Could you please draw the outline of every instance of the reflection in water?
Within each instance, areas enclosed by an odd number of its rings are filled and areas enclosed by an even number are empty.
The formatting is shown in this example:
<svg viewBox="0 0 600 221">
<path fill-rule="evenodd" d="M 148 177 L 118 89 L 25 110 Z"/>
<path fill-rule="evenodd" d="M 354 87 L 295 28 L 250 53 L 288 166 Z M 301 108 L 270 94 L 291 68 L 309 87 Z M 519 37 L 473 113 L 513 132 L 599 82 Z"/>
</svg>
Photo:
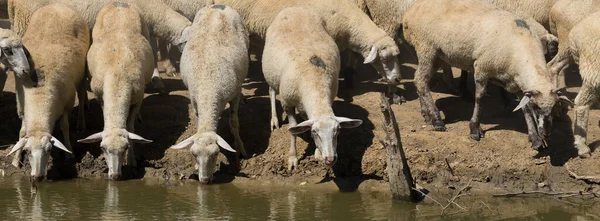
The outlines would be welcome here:
<svg viewBox="0 0 600 221">
<path fill-rule="evenodd" d="M 102 218 L 106 220 L 111 220 L 113 215 L 113 214 L 117 214 L 119 210 L 119 193 L 117 185 L 113 184 L 115 183 L 111 181 L 109 181 L 107 187 L 103 206 L 104 205 L 102 213 Z"/>
<path fill-rule="evenodd" d="M 36 184 L 37 188 L 27 180 L 0 178 L 0 220 L 182 220 L 323 220 L 467 220 L 594 220 L 599 217 L 598 200 L 581 200 L 574 203 L 568 203 L 552 198 L 539 199 L 535 198 L 461 198 L 459 203 L 470 209 L 469 213 L 441 216 L 438 204 L 428 203 L 410 204 L 392 201 L 388 193 L 369 192 L 344 193 L 316 188 L 248 186 L 231 184 L 215 185 L 200 185 L 195 182 L 174 183 L 166 186 L 148 181 L 140 180 L 117 182 L 78 180 Z M 483 207 L 481 201 L 495 210 Z"/>
</svg>

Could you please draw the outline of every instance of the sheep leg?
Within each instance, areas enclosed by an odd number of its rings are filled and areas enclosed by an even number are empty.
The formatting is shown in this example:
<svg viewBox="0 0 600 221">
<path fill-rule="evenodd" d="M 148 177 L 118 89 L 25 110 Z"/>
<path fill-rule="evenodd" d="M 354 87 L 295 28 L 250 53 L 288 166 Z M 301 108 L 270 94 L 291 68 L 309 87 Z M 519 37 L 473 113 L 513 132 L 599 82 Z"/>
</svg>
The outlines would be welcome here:
<svg viewBox="0 0 600 221">
<path fill-rule="evenodd" d="M 298 162 L 297 154 L 296 149 L 296 137 L 293 133 L 290 136 L 290 148 L 288 154 L 288 170 L 291 171 L 295 168 L 297 168 Z M 286 111 L 288 116 L 289 126 L 289 127 L 293 127 L 297 125 L 295 109 L 294 107 L 286 107 Z"/>
<path fill-rule="evenodd" d="M 247 158 L 247 155 L 243 142 L 240 137 L 239 128 L 239 119 L 238 115 L 239 105 L 241 98 L 241 94 L 238 94 L 235 99 L 230 102 L 230 119 L 229 121 L 231 133 L 233 134 L 234 138 L 234 147 L 243 158 Z"/>
<path fill-rule="evenodd" d="M 23 80 L 15 75 L 15 89 L 17 108 L 17 114 L 20 119 L 23 119 L 24 113 L 24 95 Z"/>
<path fill-rule="evenodd" d="M 479 79 L 479 78 L 475 80 L 475 103 L 472 117 L 469 124 L 470 132 L 470 138 L 476 141 L 478 141 L 485 136 L 480 125 L 481 105 L 481 100 L 485 94 L 487 83 L 487 79 Z M 486 75 L 481 73 L 480 75 Z"/>
<path fill-rule="evenodd" d="M 153 51 L 154 61 L 154 68 L 152 76 L 151 81 L 154 86 L 155 90 L 156 90 L 160 93 L 159 94 L 163 95 L 167 94 L 164 88 L 164 84 L 162 82 L 159 74 L 158 65 L 158 49 L 157 40 L 153 38 L 152 37 L 150 41 L 149 41 Z"/>
<path fill-rule="evenodd" d="M 395 82 L 389 81 L 388 84 L 388 96 L 393 104 L 401 104 L 406 102 L 406 99 L 402 96 L 397 94 L 398 92 L 397 84 L 398 86 L 399 84 L 399 82 Z"/>
<path fill-rule="evenodd" d="M 564 70 L 568 66 L 570 62 L 570 58 L 569 54 L 568 49 L 566 49 L 560 50 L 563 48 L 559 48 L 559 50 L 557 54 L 547 65 L 550 69 L 550 73 L 553 78 L 556 87 L 561 88 L 565 86 L 564 81 Z M 563 78 L 562 80 L 559 78 Z"/>
<path fill-rule="evenodd" d="M 139 117 L 139 111 L 141 107 L 141 103 L 139 104 L 135 104 L 131 106 L 129 116 L 128 114 L 127 130 L 132 133 L 136 132 L 135 131 L 135 121 L 137 117 L 138 115 Z M 130 142 L 127 152 L 127 165 L 132 166 L 137 166 L 136 157 L 135 159 L 134 143 Z"/>
<path fill-rule="evenodd" d="M 69 151 L 73 152 L 70 141 L 69 129 L 69 125 L 68 116 L 69 111 L 65 111 L 61 117 L 60 122 L 60 127 L 63 134 L 64 142 L 64 143 L 66 147 Z M 66 159 L 70 159 L 74 157 L 73 154 L 65 153 Z"/>
<path fill-rule="evenodd" d="M 575 115 L 574 138 L 574 144 L 578 151 L 578 155 L 583 158 L 589 157 L 591 149 L 586 145 L 587 135 L 587 130 L 589 114 L 589 110 L 592 104 L 598 99 L 597 90 L 588 84 L 584 81 L 582 88 L 575 100 Z"/>
<path fill-rule="evenodd" d="M 176 74 L 176 69 L 172 63 L 171 62 L 169 50 L 169 42 L 164 40 L 159 40 L 158 43 L 158 50 L 160 54 L 159 62 L 163 63 L 163 65 L 165 68 L 165 72 L 170 76 L 175 76 Z"/>
<path fill-rule="evenodd" d="M 442 75 L 442 79 L 448 87 L 451 92 L 451 93 L 459 95 L 459 89 L 454 80 L 453 72 L 452 71 L 451 66 L 445 63 L 444 63 L 442 64 L 441 65 L 443 74 Z"/>
<path fill-rule="evenodd" d="M 271 110 L 271 131 L 273 131 L 275 129 L 279 129 L 279 123 L 276 111 L 276 94 L 275 90 L 271 87 L 269 87 L 269 91 Z"/>
<path fill-rule="evenodd" d="M 0 68 L 0 98 L 4 97 L 3 96 L 3 93 L 2 93 L 8 76 L 6 72 L 3 68 Z"/>
<path fill-rule="evenodd" d="M 436 69 L 434 69 L 435 55 L 425 56 L 421 53 L 419 53 L 419 63 L 414 79 L 415 85 L 417 89 L 421 106 L 421 113 L 427 123 L 428 124 L 433 126 L 435 131 L 446 131 L 446 128 L 441 118 L 439 111 L 435 105 L 428 84 L 430 80 Z"/>
<path fill-rule="evenodd" d="M 79 86 L 77 93 L 78 97 L 78 113 L 77 126 L 77 130 L 78 132 L 82 132 L 86 129 L 85 114 L 85 105 L 87 102 L 87 93 L 86 88 L 84 83 L 82 82 Z"/>
<path fill-rule="evenodd" d="M 458 86 L 461 93 L 462 98 L 465 100 L 471 101 L 473 99 L 474 95 L 469 92 L 468 87 L 468 78 L 469 72 L 464 70 L 461 70 L 461 72 L 459 86 Z"/>
</svg>

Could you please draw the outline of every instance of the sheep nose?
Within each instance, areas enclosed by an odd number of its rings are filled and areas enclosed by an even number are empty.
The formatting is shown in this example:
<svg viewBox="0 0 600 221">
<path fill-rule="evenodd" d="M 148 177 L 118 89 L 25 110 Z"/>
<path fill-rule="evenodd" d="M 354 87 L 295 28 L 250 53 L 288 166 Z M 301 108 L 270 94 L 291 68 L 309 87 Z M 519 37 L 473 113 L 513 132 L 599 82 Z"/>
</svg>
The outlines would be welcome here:
<svg viewBox="0 0 600 221">
<path fill-rule="evenodd" d="M 203 184 L 208 184 L 210 182 L 210 178 L 206 177 L 203 177 L 199 178 L 199 181 Z"/>
<path fill-rule="evenodd" d="M 121 174 L 113 173 L 115 174 L 109 174 L 109 179 L 112 180 L 120 180 L 121 178 Z"/>
<path fill-rule="evenodd" d="M 334 165 L 336 161 L 336 157 L 334 156 L 326 156 L 324 159 L 325 164 L 329 166 L 333 166 Z"/>
<path fill-rule="evenodd" d="M 44 178 L 44 176 L 37 176 L 33 175 L 35 176 L 31 176 L 31 180 L 34 182 L 39 182 L 43 180 Z"/>
</svg>

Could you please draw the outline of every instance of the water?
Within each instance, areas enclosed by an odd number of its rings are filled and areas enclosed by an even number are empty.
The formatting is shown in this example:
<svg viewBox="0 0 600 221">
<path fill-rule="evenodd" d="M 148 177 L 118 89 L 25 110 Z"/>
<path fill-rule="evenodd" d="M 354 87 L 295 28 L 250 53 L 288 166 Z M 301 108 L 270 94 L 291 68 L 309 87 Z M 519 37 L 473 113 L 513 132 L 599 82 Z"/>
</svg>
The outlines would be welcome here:
<svg viewBox="0 0 600 221">
<path fill-rule="evenodd" d="M 138 180 L 119 182 L 112 182 L 101 180 L 86 180 L 80 179 L 56 182 L 43 182 L 33 186 L 27 179 L 0 178 L 0 220 L 7 220 L 389 220 L 587 220 L 594 220 L 600 216 L 600 207 L 597 201 L 566 202 L 551 198 L 494 198 L 490 197 L 463 199 L 456 201 L 469 209 L 467 213 L 456 207 L 450 207 L 444 216 L 440 216 L 441 210 L 440 206 L 434 203 L 411 204 L 392 201 L 387 193 L 375 192 L 362 192 L 342 193 L 328 188 L 272 187 L 238 184 L 226 184 L 203 186 L 193 182 L 173 182 L 169 184 Z"/>
</svg>

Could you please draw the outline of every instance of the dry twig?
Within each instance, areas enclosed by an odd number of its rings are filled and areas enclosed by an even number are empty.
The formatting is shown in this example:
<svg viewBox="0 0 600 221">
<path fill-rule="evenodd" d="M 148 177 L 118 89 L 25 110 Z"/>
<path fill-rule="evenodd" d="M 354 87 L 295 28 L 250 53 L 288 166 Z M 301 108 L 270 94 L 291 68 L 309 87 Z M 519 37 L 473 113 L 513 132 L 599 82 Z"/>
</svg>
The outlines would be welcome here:
<svg viewBox="0 0 600 221">
<path fill-rule="evenodd" d="M 600 177 L 596 176 L 580 176 L 575 173 L 569 169 L 568 163 L 566 163 L 565 166 L 565 168 L 571 177 L 575 178 L 577 180 L 581 180 L 592 183 L 599 184 L 600 184 Z"/>
</svg>

